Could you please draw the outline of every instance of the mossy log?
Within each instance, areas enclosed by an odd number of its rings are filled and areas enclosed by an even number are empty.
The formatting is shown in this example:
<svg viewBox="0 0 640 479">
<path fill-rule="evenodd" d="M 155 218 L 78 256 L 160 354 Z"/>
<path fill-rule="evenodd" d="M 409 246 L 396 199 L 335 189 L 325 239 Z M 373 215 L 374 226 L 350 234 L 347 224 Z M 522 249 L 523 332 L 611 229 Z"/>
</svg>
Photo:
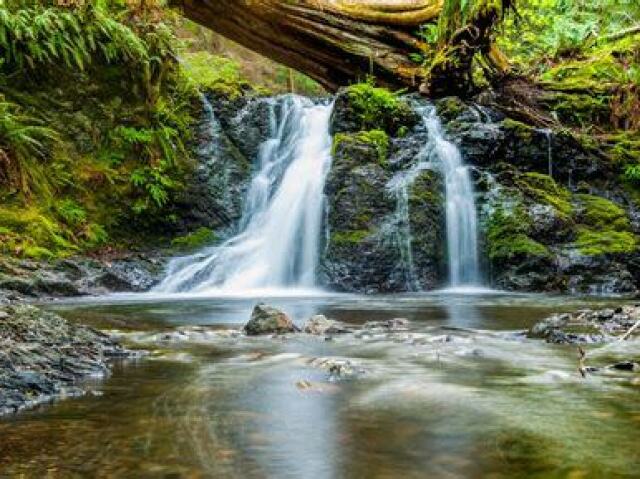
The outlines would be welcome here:
<svg viewBox="0 0 640 479">
<path fill-rule="evenodd" d="M 484 53 L 488 64 L 499 65 L 502 71 L 506 65 L 504 59 L 491 44 L 490 33 L 494 25 L 501 17 L 504 3 L 511 4 L 509 0 L 478 0 L 468 21 L 478 23 L 457 25 L 450 42 L 444 45 L 429 45 L 417 35 L 418 28 L 427 23 L 437 24 L 446 4 L 452 0 L 174 0 L 173 4 L 179 6 L 187 17 L 251 49 L 310 76 L 331 91 L 372 74 L 382 86 L 422 91 L 434 96 L 456 93 L 461 95 L 471 87 L 471 59 L 477 52 Z M 417 54 L 433 59 L 425 65 L 414 62 Z"/>
</svg>

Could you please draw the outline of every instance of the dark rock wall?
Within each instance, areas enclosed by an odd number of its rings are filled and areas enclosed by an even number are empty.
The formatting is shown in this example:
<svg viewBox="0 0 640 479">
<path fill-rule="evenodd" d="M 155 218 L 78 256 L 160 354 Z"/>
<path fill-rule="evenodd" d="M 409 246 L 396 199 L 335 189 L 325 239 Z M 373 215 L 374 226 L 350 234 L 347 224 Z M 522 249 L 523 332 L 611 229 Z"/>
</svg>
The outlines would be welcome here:
<svg viewBox="0 0 640 479">
<path fill-rule="evenodd" d="M 427 140 L 426 133 L 416 113 L 406 114 L 407 103 L 395 110 L 388 110 L 388 118 L 382 113 L 374 130 L 364 131 L 347 93 L 343 90 L 337 97 L 332 118 L 331 130 L 334 134 L 334 155 L 332 168 L 325 189 L 328 200 L 328 243 L 324 251 L 321 267 L 321 279 L 327 286 L 339 290 L 354 292 L 398 292 L 419 289 L 432 289 L 442 283 L 445 223 L 442 196 L 443 185 L 438 174 L 431 170 L 420 172 L 413 183 L 407 187 L 408 215 L 405 219 L 398 216 L 398 196 L 389 186 L 395 176 L 408 171 L 417 163 L 421 149 Z M 407 245 L 405 231 L 410 230 L 412 268 L 406 253 Z"/>
<path fill-rule="evenodd" d="M 466 162 L 475 167 L 478 203 L 480 211 L 483 259 L 492 285 L 500 288 L 525 291 L 549 291 L 567 293 L 636 293 L 638 286 L 639 271 L 637 207 L 630 193 L 621 180 L 619 168 L 592 144 L 581 140 L 564 131 L 553 132 L 537 129 L 476 105 L 466 105 L 458 99 L 448 98 L 438 102 L 438 109 L 450 138 L 459 145 Z"/>
<path fill-rule="evenodd" d="M 180 202 L 178 215 L 183 225 L 184 232 L 189 232 L 203 226 L 223 233 L 233 228 L 242 213 L 243 199 L 261 143 L 268 138 L 271 132 L 269 105 L 270 99 L 248 95 L 232 99 L 220 96 L 209 95 L 204 102 L 203 115 L 198 128 L 195 148 L 197 152 L 198 163 L 186 190 Z"/>
</svg>

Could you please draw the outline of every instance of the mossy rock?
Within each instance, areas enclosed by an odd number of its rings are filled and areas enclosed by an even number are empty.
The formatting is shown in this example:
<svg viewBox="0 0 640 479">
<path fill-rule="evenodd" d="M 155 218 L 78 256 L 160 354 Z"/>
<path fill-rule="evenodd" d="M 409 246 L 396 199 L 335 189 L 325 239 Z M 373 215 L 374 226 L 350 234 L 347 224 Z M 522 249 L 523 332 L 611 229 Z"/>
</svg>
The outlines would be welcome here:
<svg viewBox="0 0 640 479">
<path fill-rule="evenodd" d="M 600 230 L 604 229 L 616 231 L 629 231 L 631 226 L 629 218 L 626 212 L 622 207 L 611 201 L 598 196 L 583 194 L 577 194 L 574 197 L 580 209 L 578 214 L 580 223 Z"/>
<path fill-rule="evenodd" d="M 571 194 L 567 189 L 559 185 L 548 175 L 532 172 L 521 174 L 515 181 L 515 184 L 520 190 L 524 196 L 535 202 L 551 206 L 556 210 L 558 214 L 566 218 L 570 217 L 573 211 L 573 207 L 571 203 Z"/>
<path fill-rule="evenodd" d="M 195 231 L 186 235 L 172 239 L 171 245 L 173 250 L 181 252 L 188 252 L 196 250 L 212 244 L 216 242 L 217 238 L 216 234 L 210 228 L 202 227 Z"/>
<path fill-rule="evenodd" d="M 489 217 L 486 232 L 486 237 L 488 248 L 488 256 L 492 262 L 501 262 L 505 260 L 523 259 L 528 257 L 551 258 L 551 253 L 548 247 L 531 238 L 527 234 L 531 228 L 531 220 L 521 204 L 517 204 L 509 209 L 502 207 L 496 208 Z"/>
<path fill-rule="evenodd" d="M 598 256 L 608 254 L 626 254 L 635 252 L 638 248 L 638 241 L 636 236 L 632 233 L 628 231 L 610 231 L 612 230 L 597 231 L 586 228 L 579 228 L 577 240 L 574 245 L 581 254 L 587 256 Z"/>
<path fill-rule="evenodd" d="M 331 130 L 333 134 L 341 132 L 351 132 L 381 130 L 394 137 L 406 135 L 407 131 L 420 122 L 420 117 L 410 106 L 407 102 L 394 93 L 384 88 L 376 87 L 370 82 L 365 82 L 352 85 L 340 91 L 336 98 L 331 123 Z"/>
<path fill-rule="evenodd" d="M 437 100 L 435 104 L 438 117 L 445 123 L 447 123 L 456 119 L 470 108 L 458 97 L 445 97 Z"/>
<path fill-rule="evenodd" d="M 350 156 L 355 159 L 357 163 L 367 162 L 370 156 L 366 150 L 373 148 L 376 153 L 378 164 L 384 167 L 388 166 L 389 137 L 385 131 L 379 130 L 362 131 L 357 133 L 339 133 L 334 136 L 333 145 L 333 151 L 334 157 L 339 150 L 345 151 L 345 149 L 350 151 Z M 362 150 L 363 154 L 357 152 Z"/>
<path fill-rule="evenodd" d="M 535 128 L 531 126 L 526 124 L 510 118 L 507 118 L 502 121 L 502 127 L 506 132 L 507 136 L 511 136 L 516 137 L 518 140 L 529 143 L 534 137 L 535 133 Z"/>
</svg>

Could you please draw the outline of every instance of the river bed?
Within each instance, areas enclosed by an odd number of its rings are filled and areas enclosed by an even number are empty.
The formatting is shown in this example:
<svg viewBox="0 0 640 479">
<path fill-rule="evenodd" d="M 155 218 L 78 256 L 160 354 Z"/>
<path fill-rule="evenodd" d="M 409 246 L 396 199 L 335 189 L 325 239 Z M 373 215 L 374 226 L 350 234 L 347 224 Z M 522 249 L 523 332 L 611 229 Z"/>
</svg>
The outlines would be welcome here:
<svg viewBox="0 0 640 479">
<path fill-rule="evenodd" d="M 247 338 L 228 331 L 243 326 L 259 298 L 119 297 L 46 305 L 68 319 L 120 333 L 128 344 L 151 351 L 146 359 L 115 364 L 111 378 L 91 384 L 92 393 L 0 420 L 0 477 L 273 478 L 397 478 L 637 477 L 640 464 L 640 379 L 637 373 L 611 372 L 580 377 L 575 347 L 528 340 L 517 333 L 551 313 L 621 303 L 614 301 L 522 295 L 438 293 L 414 295 L 362 297 L 354 296 L 272 297 L 264 300 L 286 311 L 300 325 L 313 314 L 322 314 L 357 327 L 368 321 L 402 317 L 410 320 L 409 331 L 370 331 L 336 336 L 331 340 L 305 334 L 276 338 Z M 619 359 L 640 359 L 637 340 L 610 347 L 588 346 L 588 363 L 599 367 Z"/>
</svg>

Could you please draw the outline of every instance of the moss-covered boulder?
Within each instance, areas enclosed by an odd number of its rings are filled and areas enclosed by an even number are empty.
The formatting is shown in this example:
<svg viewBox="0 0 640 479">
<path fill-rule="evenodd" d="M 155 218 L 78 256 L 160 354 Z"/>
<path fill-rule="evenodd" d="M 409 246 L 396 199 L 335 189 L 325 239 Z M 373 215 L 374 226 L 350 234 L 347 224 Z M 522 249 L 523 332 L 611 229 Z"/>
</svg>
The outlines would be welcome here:
<svg viewBox="0 0 640 479">
<path fill-rule="evenodd" d="M 333 165 L 328 177 L 325 191 L 327 195 L 329 207 L 328 220 L 329 236 L 322 265 L 325 282 L 334 288 L 350 291 L 373 291 L 379 289 L 384 289 L 387 273 L 393 266 L 398 257 L 393 251 L 380 245 L 380 229 L 385 217 L 393 211 L 394 201 L 386 192 L 386 185 L 391 176 L 381 160 L 378 146 L 357 134 L 339 134 L 334 139 L 334 154 Z"/>
<path fill-rule="evenodd" d="M 322 264 L 324 282 L 336 289 L 358 292 L 391 292 L 433 288 L 441 282 L 442 259 L 444 244 L 444 204 L 442 194 L 444 188 L 440 178 L 434 171 L 415 169 L 420 150 L 427 141 L 426 134 L 414 132 L 409 135 L 394 138 L 381 124 L 379 129 L 339 132 L 334 135 L 333 164 L 327 180 L 326 189 L 329 207 L 328 219 L 329 237 Z M 359 127 L 358 119 L 353 120 L 354 111 L 340 111 L 341 106 L 336 104 L 334 114 Z"/>
<path fill-rule="evenodd" d="M 503 167 L 504 171 L 491 177 L 496 182 L 487 198 L 488 204 L 483 218 L 485 251 L 491 267 L 492 279 L 496 285 L 507 289 L 570 292 L 630 293 L 636 291 L 638 244 L 628 213 L 621 205 L 601 196 L 572 192 L 548 176 L 537 173 L 524 173 L 512 167 Z"/>
<path fill-rule="evenodd" d="M 375 130 L 381 130 L 392 136 L 401 136 L 420 122 L 420 117 L 403 98 L 383 88 L 376 87 L 368 82 L 352 85 L 339 91 L 335 98 L 335 105 L 330 126 L 332 134 L 344 132 L 353 132 Z"/>
</svg>

